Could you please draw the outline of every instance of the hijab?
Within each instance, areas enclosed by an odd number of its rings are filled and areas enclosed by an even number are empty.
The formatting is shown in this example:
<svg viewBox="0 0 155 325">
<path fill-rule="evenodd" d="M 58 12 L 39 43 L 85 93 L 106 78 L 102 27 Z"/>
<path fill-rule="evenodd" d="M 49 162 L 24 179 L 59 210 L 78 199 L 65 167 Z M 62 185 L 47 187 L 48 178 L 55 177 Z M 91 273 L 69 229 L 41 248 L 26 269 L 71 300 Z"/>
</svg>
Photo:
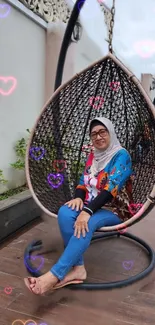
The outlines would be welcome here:
<svg viewBox="0 0 155 325">
<path fill-rule="evenodd" d="M 102 125 L 106 127 L 106 128 L 109 132 L 110 139 L 110 143 L 107 149 L 106 150 L 94 148 L 94 156 L 91 168 L 91 174 L 94 175 L 98 173 L 106 167 L 106 166 L 117 152 L 123 148 L 120 144 L 119 140 L 117 138 L 112 122 L 108 119 L 104 117 L 97 117 L 91 121 L 89 129 L 91 133 L 91 131 L 92 127 L 97 125 Z"/>
</svg>

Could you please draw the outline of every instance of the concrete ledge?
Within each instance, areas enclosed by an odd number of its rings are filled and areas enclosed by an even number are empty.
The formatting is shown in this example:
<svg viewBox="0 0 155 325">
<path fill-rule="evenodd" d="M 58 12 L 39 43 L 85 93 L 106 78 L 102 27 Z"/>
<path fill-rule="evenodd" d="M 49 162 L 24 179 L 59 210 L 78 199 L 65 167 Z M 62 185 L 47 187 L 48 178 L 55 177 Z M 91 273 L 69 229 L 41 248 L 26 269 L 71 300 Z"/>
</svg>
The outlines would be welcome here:
<svg viewBox="0 0 155 325">
<path fill-rule="evenodd" d="M 0 241 L 4 240 L 6 238 L 30 222 L 41 216 L 42 213 L 41 210 L 36 204 L 33 199 L 29 190 L 26 190 L 0 202 Z"/>
</svg>

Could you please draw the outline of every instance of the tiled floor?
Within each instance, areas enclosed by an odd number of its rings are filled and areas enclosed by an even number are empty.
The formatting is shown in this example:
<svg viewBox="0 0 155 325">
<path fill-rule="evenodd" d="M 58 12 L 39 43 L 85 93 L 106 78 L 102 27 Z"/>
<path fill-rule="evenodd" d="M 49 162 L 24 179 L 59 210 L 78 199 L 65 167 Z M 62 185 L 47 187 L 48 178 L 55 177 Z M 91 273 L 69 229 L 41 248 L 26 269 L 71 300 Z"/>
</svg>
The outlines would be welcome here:
<svg viewBox="0 0 155 325">
<path fill-rule="evenodd" d="M 84 291 L 65 289 L 61 289 L 55 292 L 48 297 L 37 297 L 28 292 L 23 283 L 23 278 L 27 273 L 23 261 L 23 256 L 24 248 L 34 239 L 42 239 L 44 243 L 44 251 L 51 248 L 51 252 L 46 254 L 42 251 L 38 253 L 44 257 L 44 266 L 42 271 L 48 270 L 61 254 L 63 247 L 56 219 L 52 218 L 47 222 L 38 223 L 26 230 L 1 247 L 0 254 L 1 259 L 0 268 L 0 325 L 19 325 L 23 324 L 30 325 L 36 324 L 49 325 L 110 325 L 138 325 L 155 324 L 155 272 L 153 271 L 149 276 L 133 285 L 120 289 L 108 291 Z M 87 281 L 92 282 L 116 281 L 120 279 L 124 279 L 143 270 L 148 264 L 148 259 L 145 253 L 139 245 L 135 245 L 132 241 L 122 238 L 117 238 L 102 240 L 92 243 L 85 255 L 85 262 L 88 273 L 88 277 Z M 155 249 L 155 208 L 149 216 L 129 230 L 131 232 L 145 240 Z M 133 265 L 129 271 L 125 270 L 122 263 L 125 261 L 132 261 Z M 36 266 L 38 262 L 35 260 Z"/>
</svg>

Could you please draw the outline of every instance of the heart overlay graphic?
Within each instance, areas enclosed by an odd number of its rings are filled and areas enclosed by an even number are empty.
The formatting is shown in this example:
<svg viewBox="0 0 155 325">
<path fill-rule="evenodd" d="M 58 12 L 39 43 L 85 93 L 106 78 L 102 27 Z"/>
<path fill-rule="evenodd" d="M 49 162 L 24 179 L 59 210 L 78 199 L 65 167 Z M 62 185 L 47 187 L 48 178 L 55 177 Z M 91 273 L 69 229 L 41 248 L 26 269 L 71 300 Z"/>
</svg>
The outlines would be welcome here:
<svg viewBox="0 0 155 325">
<path fill-rule="evenodd" d="M 148 58 L 152 56 L 155 52 L 155 41 L 153 40 L 141 40 L 143 41 L 139 41 L 135 43 L 134 44 L 134 48 L 137 54 L 138 54 L 143 58 Z"/>
<path fill-rule="evenodd" d="M 43 266 L 44 262 L 44 258 L 42 256 L 38 255 L 34 256 L 30 256 L 32 257 L 26 256 L 28 257 L 24 258 L 24 262 L 26 266 L 31 272 L 35 271 L 36 272 L 40 270 Z M 26 259 L 29 259 L 35 261 L 36 259 L 40 259 L 41 261 L 41 262 L 38 268 L 36 269 L 31 269 L 27 263 Z"/>
<path fill-rule="evenodd" d="M 4 291 L 6 294 L 11 294 L 13 289 L 10 287 L 6 287 L 5 286 Z"/>
<path fill-rule="evenodd" d="M 66 167 L 67 169 L 67 164 L 65 160 L 54 160 L 53 164 L 53 168 L 56 169 L 57 172 L 62 172 Z"/>
<path fill-rule="evenodd" d="M 118 90 L 120 86 L 120 82 L 113 82 L 109 83 L 110 88 L 115 91 L 117 91 Z"/>
<path fill-rule="evenodd" d="M 23 325 L 31 325 L 29 324 L 33 325 L 37 325 L 37 323 L 33 320 L 31 320 L 31 319 L 24 322 L 23 320 L 17 319 L 11 324 L 14 325 L 18 325 L 22 324 Z"/>
<path fill-rule="evenodd" d="M 100 96 L 96 97 L 92 96 L 94 97 L 90 97 L 89 102 L 89 103 L 94 109 L 98 109 L 101 108 L 104 102 L 104 98 Z M 97 102 L 99 99 L 99 104 L 97 105 L 93 104 L 96 100 Z"/>
<path fill-rule="evenodd" d="M 8 91 L 6 91 L 0 87 L 0 94 L 4 96 L 7 96 L 12 94 L 12 93 L 15 89 L 17 85 L 17 81 L 14 77 L 10 76 L 6 77 L 2 76 L 0 76 L 0 82 L 2 82 L 2 83 L 7 85 L 9 87 Z"/>
<path fill-rule="evenodd" d="M 54 188 L 58 188 L 63 183 L 64 179 L 63 175 L 59 174 L 53 174 L 51 173 L 49 174 L 47 179 L 50 186 Z M 50 179 L 52 178 L 53 180 Z"/>
<path fill-rule="evenodd" d="M 0 18 L 5 18 L 9 15 L 11 7 L 10 9 L 10 6 L 7 4 L 0 4 Z"/>
<path fill-rule="evenodd" d="M 29 153 L 32 159 L 33 158 L 35 160 L 39 160 L 43 157 L 46 152 L 46 150 L 42 147 L 32 147 L 31 149 L 30 147 Z M 41 152 L 39 156 L 37 157 L 36 158 L 35 151 L 37 153 Z"/>
<path fill-rule="evenodd" d="M 142 204 L 130 204 L 128 207 L 129 212 L 133 215 L 134 215 L 138 212 L 137 209 L 142 207 L 144 205 Z"/>
<path fill-rule="evenodd" d="M 123 263 L 122 264 L 124 269 L 127 270 L 131 270 L 132 266 L 133 268 L 134 262 L 135 261 L 123 261 Z"/>
</svg>

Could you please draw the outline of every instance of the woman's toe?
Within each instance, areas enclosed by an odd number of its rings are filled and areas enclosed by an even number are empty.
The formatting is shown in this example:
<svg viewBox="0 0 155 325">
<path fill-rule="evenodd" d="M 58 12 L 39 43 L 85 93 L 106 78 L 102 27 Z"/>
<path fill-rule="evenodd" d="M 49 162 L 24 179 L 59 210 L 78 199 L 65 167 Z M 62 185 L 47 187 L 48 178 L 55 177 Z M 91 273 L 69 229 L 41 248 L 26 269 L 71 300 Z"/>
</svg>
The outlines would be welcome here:
<svg viewBox="0 0 155 325">
<path fill-rule="evenodd" d="M 33 293 L 38 294 L 42 293 L 40 292 L 40 288 L 39 288 L 36 286 L 35 285 L 32 289 Z"/>
<path fill-rule="evenodd" d="M 30 284 L 35 284 L 36 282 L 36 278 L 32 277 L 27 278 L 29 279 Z"/>
<path fill-rule="evenodd" d="M 31 291 L 32 291 L 31 286 L 30 288 L 30 283 L 28 278 L 24 278 L 24 281 L 27 288 Z"/>
<path fill-rule="evenodd" d="M 31 285 L 31 289 L 33 293 L 37 294 L 41 294 L 41 285 L 40 281 L 37 281 L 36 279 L 36 283 Z"/>
<path fill-rule="evenodd" d="M 29 277 L 28 280 L 29 282 L 29 286 L 31 289 L 35 286 L 36 282 L 36 278 L 31 277 L 33 278 Z"/>
<path fill-rule="evenodd" d="M 31 289 L 35 287 L 35 282 L 34 284 L 30 284 L 30 287 Z"/>
</svg>

